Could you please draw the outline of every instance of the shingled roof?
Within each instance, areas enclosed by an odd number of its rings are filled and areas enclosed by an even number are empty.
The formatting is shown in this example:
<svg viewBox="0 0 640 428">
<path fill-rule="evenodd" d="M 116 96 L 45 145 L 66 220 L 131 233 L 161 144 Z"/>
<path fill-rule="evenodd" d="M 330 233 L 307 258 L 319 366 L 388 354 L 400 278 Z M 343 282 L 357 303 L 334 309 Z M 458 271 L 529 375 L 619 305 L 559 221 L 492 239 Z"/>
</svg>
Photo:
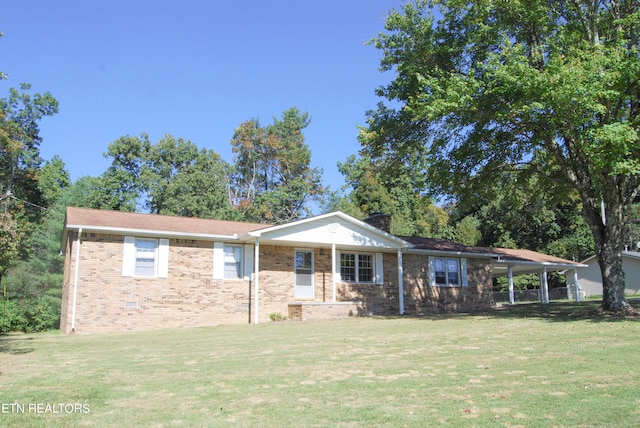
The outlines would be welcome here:
<svg viewBox="0 0 640 428">
<path fill-rule="evenodd" d="M 174 234 L 194 235 L 232 236 L 269 227 L 273 225 L 267 224 L 194 218 L 115 211 L 68 207 L 66 214 L 66 229 L 104 230 L 160 232 Z"/>
<path fill-rule="evenodd" d="M 499 258 L 504 263 L 512 262 L 516 263 L 521 262 L 531 262 L 545 264 L 563 265 L 564 266 L 579 265 L 579 263 L 553 256 L 529 250 L 521 249 L 512 249 L 474 246 L 469 246 L 442 239 L 415 237 L 400 237 L 404 240 L 414 245 L 412 250 L 434 251 L 467 254 L 475 254 Z"/>
</svg>

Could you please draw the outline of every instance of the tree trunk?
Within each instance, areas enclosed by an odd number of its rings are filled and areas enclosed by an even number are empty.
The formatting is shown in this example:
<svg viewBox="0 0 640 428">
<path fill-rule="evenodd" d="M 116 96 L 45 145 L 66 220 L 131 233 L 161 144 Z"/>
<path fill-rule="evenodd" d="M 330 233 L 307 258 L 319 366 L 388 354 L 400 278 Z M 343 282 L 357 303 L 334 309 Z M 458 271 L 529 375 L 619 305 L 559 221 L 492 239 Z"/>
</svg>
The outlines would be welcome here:
<svg viewBox="0 0 640 428">
<path fill-rule="evenodd" d="M 601 270 L 603 288 L 602 311 L 626 314 L 636 314 L 637 312 L 628 302 L 625 295 L 626 281 L 623 267 L 622 250 L 624 246 L 624 203 L 613 195 L 608 195 L 602 200 L 602 205 L 591 203 L 584 210 L 592 230 L 596 246 L 597 259 Z"/>
<path fill-rule="evenodd" d="M 632 310 L 625 296 L 626 281 L 622 263 L 622 255 L 620 251 L 605 244 L 603 248 L 599 249 L 597 258 L 602 274 L 603 293 L 602 306 L 602 310 L 614 312 L 631 312 Z"/>
</svg>

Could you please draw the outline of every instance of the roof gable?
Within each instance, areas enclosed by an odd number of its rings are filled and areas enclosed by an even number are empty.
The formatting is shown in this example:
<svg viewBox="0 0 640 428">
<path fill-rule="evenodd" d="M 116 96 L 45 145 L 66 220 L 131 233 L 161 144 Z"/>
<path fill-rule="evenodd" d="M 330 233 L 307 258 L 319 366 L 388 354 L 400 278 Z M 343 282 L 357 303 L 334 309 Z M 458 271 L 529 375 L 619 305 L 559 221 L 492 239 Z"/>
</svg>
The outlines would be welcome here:
<svg viewBox="0 0 640 428">
<path fill-rule="evenodd" d="M 382 249 L 395 249 L 411 247 L 409 243 L 402 239 L 339 211 L 334 212 L 290 223 L 267 228 L 250 232 L 246 235 L 277 243 L 300 244 L 309 243 L 329 245 L 334 244 L 344 247 Z"/>
</svg>

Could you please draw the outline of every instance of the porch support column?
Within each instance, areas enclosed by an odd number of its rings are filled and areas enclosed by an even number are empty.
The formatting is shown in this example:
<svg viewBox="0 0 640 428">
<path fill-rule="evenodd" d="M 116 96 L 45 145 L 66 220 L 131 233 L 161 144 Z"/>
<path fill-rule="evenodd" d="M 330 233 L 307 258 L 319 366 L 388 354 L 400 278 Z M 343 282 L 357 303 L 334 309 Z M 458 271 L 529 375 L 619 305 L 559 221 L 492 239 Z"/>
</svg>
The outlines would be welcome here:
<svg viewBox="0 0 640 428">
<path fill-rule="evenodd" d="M 397 250 L 398 278 L 399 300 L 399 312 L 402 316 L 405 311 L 404 293 L 403 272 L 403 260 L 402 251 L 400 248 Z"/>
<path fill-rule="evenodd" d="M 336 247 L 335 243 L 332 243 L 331 251 L 332 281 L 332 302 L 336 303 L 337 283 L 337 262 L 336 257 L 337 259 Z"/>
<path fill-rule="evenodd" d="M 254 312 L 253 323 L 258 325 L 259 321 L 259 238 L 256 238 L 254 249 Z"/>
<path fill-rule="evenodd" d="M 578 271 L 577 269 L 573 269 L 573 275 L 574 287 L 576 303 L 581 301 L 580 290 L 578 275 Z"/>
<path fill-rule="evenodd" d="M 511 305 L 515 304 L 514 288 L 513 271 L 512 267 L 510 264 L 508 267 L 508 273 L 509 293 L 509 299 Z"/>
<path fill-rule="evenodd" d="M 540 276 L 540 281 L 541 299 L 541 303 L 546 304 L 550 303 L 549 302 L 549 291 L 548 286 L 547 271 L 546 267 L 541 271 Z"/>
</svg>

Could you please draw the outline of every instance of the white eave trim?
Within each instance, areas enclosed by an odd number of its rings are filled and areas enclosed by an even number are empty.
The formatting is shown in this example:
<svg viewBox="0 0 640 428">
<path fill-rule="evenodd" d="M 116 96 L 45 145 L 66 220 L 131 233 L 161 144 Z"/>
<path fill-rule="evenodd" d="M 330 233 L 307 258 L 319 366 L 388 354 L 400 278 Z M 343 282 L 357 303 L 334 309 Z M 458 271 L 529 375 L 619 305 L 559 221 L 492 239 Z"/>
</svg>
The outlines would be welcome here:
<svg viewBox="0 0 640 428">
<path fill-rule="evenodd" d="M 419 254 L 424 255 L 443 256 L 452 256 L 470 258 L 494 258 L 498 259 L 499 255 L 495 253 L 478 253 L 474 252 L 454 251 L 441 250 L 425 249 L 417 249 L 411 248 L 407 250 L 407 254 Z"/>
<path fill-rule="evenodd" d="M 77 230 L 82 229 L 84 233 L 106 233 L 127 234 L 137 236 L 144 236 L 165 237 L 183 239 L 223 240 L 226 241 L 238 241 L 238 234 L 230 235 L 192 233 L 178 232 L 162 230 L 140 229 L 127 228 L 94 226 L 69 224 L 66 226 L 66 230 Z"/>
<path fill-rule="evenodd" d="M 562 269 L 566 269 L 581 268 L 588 267 L 587 265 L 579 263 L 566 263 L 544 262 L 529 261 L 517 260 L 507 260 L 503 259 L 501 260 L 495 260 L 495 262 L 492 261 L 492 266 L 504 266 L 505 268 L 509 266 L 531 266 L 552 267 Z"/>
</svg>

